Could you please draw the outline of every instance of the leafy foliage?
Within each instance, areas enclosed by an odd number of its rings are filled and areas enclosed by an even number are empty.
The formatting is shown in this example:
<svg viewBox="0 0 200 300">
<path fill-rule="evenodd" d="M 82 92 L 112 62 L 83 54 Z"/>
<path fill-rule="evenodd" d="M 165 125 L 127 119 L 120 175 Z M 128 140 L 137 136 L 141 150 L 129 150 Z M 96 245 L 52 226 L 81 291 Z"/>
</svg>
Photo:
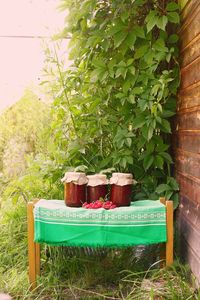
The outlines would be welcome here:
<svg viewBox="0 0 200 300">
<path fill-rule="evenodd" d="M 41 194 L 40 190 L 45 191 L 44 187 L 52 185 L 49 181 L 45 186 L 45 180 L 42 176 L 39 165 L 35 166 L 39 159 L 34 159 L 42 152 L 44 157 L 45 153 L 47 150 L 46 144 L 47 139 L 46 132 L 47 125 L 50 119 L 50 109 L 49 105 L 39 100 L 37 95 L 30 90 L 27 89 L 21 99 L 14 105 L 1 114 L 0 119 L 0 189 L 1 193 L 0 202 L 3 197 L 7 203 L 7 201 L 12 198 L 13 203 L 16 203 L 20 197 L 27 201 L 32 197 L 38 196 Z"/>
<path fill-rule="evenodd" d="M 50 63 L 52 79 L 51 80 L 55 95 L 53 131 L 55 146 L 65 152 L 62 163 L 66 166 L 84 169 L 91 173 L 113 168 L 117 171 L 133 172 L 138 183 L 135 192 L 135 199 L 147 198 L 156 199 L 160 194 L 172 198 L 177 201 L 177 194 L 173 193 L 179 189 L 171 175 L 171 171 L 173 162 L 170 153 L 170 137 L 171 131 L 170 120 L 175 113 L 177 88 L 179 84 L 179 68 L 177 62 L 178 51 L 177 46 L 178 37 L 176 31 L 179 20 L 179 8 L 176 2 L 170 1 L 152 0 L 118 1 L 78 0 L 76 1 L 62 1 L 62 9 L 68 10 L 68 26 L 63 32 L 64 37 L 67 31 L 71 36 L 70 48 L 71 46 L 70 58 L 74 60 L 72 67 L 66 69 L 63 62 L 58 60 L 58 55 L 49 51 L 47 56 Z M 57 70 L 57 74 L 52 72 L 53 63 Z"/>
</svg>

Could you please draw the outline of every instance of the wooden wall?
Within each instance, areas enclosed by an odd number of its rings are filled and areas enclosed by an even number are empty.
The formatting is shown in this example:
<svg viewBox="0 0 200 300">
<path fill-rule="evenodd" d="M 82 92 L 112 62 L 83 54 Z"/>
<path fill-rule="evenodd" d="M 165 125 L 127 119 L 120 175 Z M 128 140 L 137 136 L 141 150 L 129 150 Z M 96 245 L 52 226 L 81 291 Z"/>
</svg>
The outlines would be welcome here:
<svg viewBox="0 0 200 300">
<path fill-rule="evenodd" d="M 176 175 L 180 188 L 180 204 L 177 216 L 180 241 L 180 252 L 183 259 L 190 264 L 192 270 L 200 282 L 200 0 L 189 0 L 184 8 L 182 12 L 182 25 L 179 33 L 180 39 L 181 82 L 180 90 L 178 94 L 177 109 L 177 115 L 175 125 L 174 143 L 175 151 L 175 163 Z"/>
</svg>

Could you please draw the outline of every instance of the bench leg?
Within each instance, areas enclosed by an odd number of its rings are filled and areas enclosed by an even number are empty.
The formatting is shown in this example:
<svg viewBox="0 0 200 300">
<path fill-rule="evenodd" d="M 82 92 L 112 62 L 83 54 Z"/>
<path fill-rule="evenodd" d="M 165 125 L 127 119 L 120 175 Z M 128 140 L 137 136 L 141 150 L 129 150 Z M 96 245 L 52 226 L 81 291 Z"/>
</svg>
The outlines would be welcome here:
<svg viewBox="0 0 200 300">
<path fill-rule="evenodd" d="M 159 248 L 160 253 L 159 257 L 160 261 L 160 268 L 164 268 L 165 267 L 166 253 L 166 243 L 161 243 L 160 246 L 160 250 Z"/>
<path fill-rule="evenodd" d="M 36 245 L 34 242 L 34 225 L 33 208 L 34 206 L 33 202 L 29 202 L 28 204 L 27 211 L 28 229 L 28 254 L 29 272 L 29 277 L 30 289 L 32 289 L 36 288 Z"/>
<path fill-rule="evenodd" d="M 36 249 L 35 247 L 36 251 L 36 254 L 35 252 L 36 258 L 36 275 L 39 276 L 40 276 L 40 244 L 36 243 L 35 242 Z"/>
<path fill-rule="evenodd" d="M 166 251 L 166 266 L 169 266 L 173 264 L 173 244 L 174 240 L 173 223 L 173 201 L 166 201 L 166 216 L 167 230 L 167 234 Z"/>
</svg>

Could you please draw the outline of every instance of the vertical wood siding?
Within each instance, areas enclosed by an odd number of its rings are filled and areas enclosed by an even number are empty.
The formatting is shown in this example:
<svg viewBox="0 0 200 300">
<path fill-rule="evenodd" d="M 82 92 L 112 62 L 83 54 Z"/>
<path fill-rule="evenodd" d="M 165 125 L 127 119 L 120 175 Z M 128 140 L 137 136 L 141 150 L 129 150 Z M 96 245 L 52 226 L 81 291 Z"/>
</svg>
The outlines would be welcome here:
<svg viewBox="0 0 200 300">
<path fill-rule="evenodd" d="M 177 108 L 177 115 L 175 123 L 175 129 L 173 142 L 175 150 L 175 159 L 176 177 L 179 183 L 180 189 L 180 204 L 177 215 L 177 219 L 180 241 L 180 249 L 182 258 L 191 265 L 191 269 L 200 283 L 200 0 L 190 0 L 185 7 L 182 13 L 182 25 L 179 32 L 180 38 L 181 83 L 178 95 Z"/>
</svg>

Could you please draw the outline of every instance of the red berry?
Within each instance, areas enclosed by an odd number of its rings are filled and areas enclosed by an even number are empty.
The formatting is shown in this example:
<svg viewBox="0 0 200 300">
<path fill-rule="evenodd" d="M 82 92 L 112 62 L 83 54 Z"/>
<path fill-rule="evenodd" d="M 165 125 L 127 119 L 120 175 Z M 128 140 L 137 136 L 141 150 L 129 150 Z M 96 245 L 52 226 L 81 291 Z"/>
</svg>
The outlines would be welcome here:
<svg viewBox="0 0 200 300">
<path fill-rule="evenodd" d="M 97 203 L 96 206 L 97 209 L 102 208 L 102 203 Z"/>
<path fill-rule="evenodd" d="M 106 201 L 106 204 L 111 205 L 112 205 L 112 201 Z"/>
<path fill-rule="evenodd" d="M 116 208 L 116 205 L 114 204 L 110 206 L 110 209 L 112 209 Z"/>
<path fill-rule="evenodd" d="M 102 206 L 104 209 L 109 209 L 110 207 L 110 205 L 106 203 Z"/>
</svg>

